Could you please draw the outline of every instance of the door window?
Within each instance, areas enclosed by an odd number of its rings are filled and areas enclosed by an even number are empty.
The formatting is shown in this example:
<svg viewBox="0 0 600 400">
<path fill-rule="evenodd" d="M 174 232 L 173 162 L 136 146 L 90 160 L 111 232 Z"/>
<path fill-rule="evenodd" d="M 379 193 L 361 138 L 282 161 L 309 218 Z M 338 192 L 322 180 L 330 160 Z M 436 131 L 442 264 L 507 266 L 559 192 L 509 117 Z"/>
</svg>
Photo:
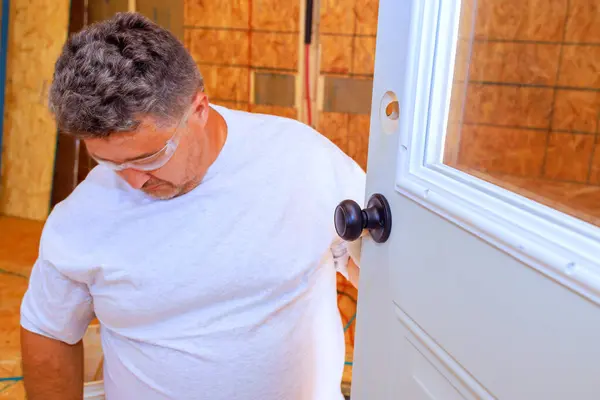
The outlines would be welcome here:
<svg viewBox="0 0 600 400">
<path fill-rule="evenodd" d="M 596 0 L 551 0 L 538 7 L 538 1 L 483 1 L 469 0 L 462 3 L 455 55 L 455 63 L 443 156 L 445 164 L 600 227 L 600 23 L 600 8 Z"/>
</svg>

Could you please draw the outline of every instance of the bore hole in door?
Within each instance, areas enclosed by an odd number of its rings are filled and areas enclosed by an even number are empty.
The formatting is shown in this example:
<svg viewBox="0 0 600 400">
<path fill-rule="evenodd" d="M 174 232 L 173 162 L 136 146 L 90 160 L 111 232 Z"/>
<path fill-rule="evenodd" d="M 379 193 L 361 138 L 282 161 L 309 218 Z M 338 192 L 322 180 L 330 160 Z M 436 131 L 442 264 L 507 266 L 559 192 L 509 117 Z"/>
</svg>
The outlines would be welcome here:
<svg viewBox="0 0 600 400">
<path fill-rule="evenodd" d="M 390 119 L 394 120 L 398 119 L 399 113 L 399 105 L 398 101 L 392 101 L 387 105 L 386 110 L 386 116 Z"/>
<path fill-rule="evenodd" d="M 398 127 L 399 121 L 399 103 L 397 97 L 394 92 L 388 90 L 384 95 L 380 104 L 380 118 L 383 129 L 385 133 L 390 134 L 396 131 Z"/>
</svg>

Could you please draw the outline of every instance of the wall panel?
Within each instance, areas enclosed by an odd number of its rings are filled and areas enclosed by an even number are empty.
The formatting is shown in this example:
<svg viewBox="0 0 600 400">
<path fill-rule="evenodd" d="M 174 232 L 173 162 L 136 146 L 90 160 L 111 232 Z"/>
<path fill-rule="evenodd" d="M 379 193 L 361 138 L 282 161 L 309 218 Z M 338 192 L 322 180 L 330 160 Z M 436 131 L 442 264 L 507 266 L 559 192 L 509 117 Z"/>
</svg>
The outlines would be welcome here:
<svg viewBox="0 0 600 400">
<path fill-rule="evenodd" d="M 47 108 L 47 92 L 52 79 L 54 64 L 60 52 L 67 35 L 69 16 L 69 0 L 59 0 L 51 2 L 39 0 L 11 0 L 9 35 L 3 142 L 3 170 L 0 199 L 0 213 L 12 216 L 40 220 L 45 219 L 49 211 L 56 142 L 56 127 L 52 117 Z"/>
<path fill-rule="evenodd" d="M 228 28 L 232 29 L 235 28 L 247 29 L 249 17 L 249 5 L 248 0 L 185 0 L 184 9 L 184 27 L 193 26 L 199 27 Z"/>
</svg>

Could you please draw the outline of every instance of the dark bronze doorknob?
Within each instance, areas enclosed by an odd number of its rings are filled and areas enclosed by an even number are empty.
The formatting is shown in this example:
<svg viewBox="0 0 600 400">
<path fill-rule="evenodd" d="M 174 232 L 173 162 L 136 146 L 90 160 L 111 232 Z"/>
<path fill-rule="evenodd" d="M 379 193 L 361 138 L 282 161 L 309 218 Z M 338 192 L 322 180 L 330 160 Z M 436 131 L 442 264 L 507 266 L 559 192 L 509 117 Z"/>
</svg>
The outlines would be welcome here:
<svg viewBox="0 0 600 400">
<path fill-rule="evenodd" d="M 352 200 L 343 200 L 336 208 L 334 218 L 335 228 L 339 236 L 346 241 L 353 241 L 358 239 L 361 235 L 364 229 L 369 230 L 371 236 L 376 243 L 384 243 L 389 237 L 391 232 L 392 222 L 391 210 L 385 197 L 380 194 L 375 194 L 369 199 L 366 209 L 362 210 L 358 204 Z"/>
</svg>

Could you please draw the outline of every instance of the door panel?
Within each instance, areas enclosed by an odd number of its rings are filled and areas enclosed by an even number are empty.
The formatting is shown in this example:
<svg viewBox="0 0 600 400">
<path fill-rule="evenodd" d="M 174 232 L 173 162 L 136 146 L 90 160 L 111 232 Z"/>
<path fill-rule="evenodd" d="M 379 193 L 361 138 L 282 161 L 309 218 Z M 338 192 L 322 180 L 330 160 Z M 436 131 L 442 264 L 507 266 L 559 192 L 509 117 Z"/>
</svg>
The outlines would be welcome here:
<svg viewBox="0 0 600 400">
<path fill-rule="evenodd" d="M 595 366 L 600 356 L 600 347 L 597 342 L 600 332 L 600 314 L 595 304 L 509 255 L 488 244 L 482 239 L 460 228 L 409 200 L 400 198 L 394 206 L 394 216 L 401 215 L 404 229 L 396 224 L 394 241 L 398 255 L 395 261 L 390 257 L 390 280 L 392 301 L 413 318 L 428 336 L 481 383 L 494 397 L 504 399 L 589 399 L 597 397 L 598 389 Z"/>
<path fill-rule="evenodd" d="M 423 354 L 419 352 L 409 340 L 404 341 L 405 348 L 403 354 L 407 359 L 407 366 L 409 369 L 407 376 L 407 396 L 412 399 L 419 400 L 462 400 L 464 399 L 451 384 L 429 361 Z"/>
<path fill-rule="evenodd" d="M 578 170 L 582 168 L 572 155 L 598 138 L 557 140 L 557 126 L 566 126 L 562 79 L 560 61 L 567 45 L 556 39 L 548 44 L 538 35 L 555 32 L 531 14 L 534 9 L 549 7 L 554 11 L 535 13 L 557 19 L 555 11 L 561 8 L 564 23 L 572 11 L 567 2 L 547 4 L 527 0 L 525 6 L 502 8 L 499 1 L 380 0 L 366 196 L 381 192 L 390 203 L 393 217 L 392 233 L 387 243 L 377 244 L 367 236 L 363 241 L 354 362 L 353 399 L 506 399 L 511 400 L 594 399 L 600 396 L 595 364 L 600 357 L 600 229 L 594 224 L 594 207 L 583 210 L 574 198 L 594 196 L 594 154 L 586 158 L 587 180 L 576 187 L 554 182 L 563 190 L 560 204 L 537 186 L 518 186 L 508 173 L 525 180 L 524 171 L 546 184 L 551 176 L 546 171 Z M 588 129 L 586 116 L 573 124 Z M 397 98 L 399 113 L 388 112 Z M 535 95 L 540 88 L 551 97 Z M 533 144 L 547 146 L 541 151 Z"/>
<path fill-rule="evenodd" d="M 400 308 L 396 308 L 397 323 L 394 330 L 395 336 L 399 341 L 398 352 L 394 355 L 397 365 L 398 376 L 403 380 L 399 384 L 394 398 L 420 396 L 425 395 L 435 399 L 475 399 L 479 398 L 492 399 L 489 393 L 459 364 L 434 341 L 406 314 Z M 405 393 L 411 393 L 410 396 Z"/>
</svg>

